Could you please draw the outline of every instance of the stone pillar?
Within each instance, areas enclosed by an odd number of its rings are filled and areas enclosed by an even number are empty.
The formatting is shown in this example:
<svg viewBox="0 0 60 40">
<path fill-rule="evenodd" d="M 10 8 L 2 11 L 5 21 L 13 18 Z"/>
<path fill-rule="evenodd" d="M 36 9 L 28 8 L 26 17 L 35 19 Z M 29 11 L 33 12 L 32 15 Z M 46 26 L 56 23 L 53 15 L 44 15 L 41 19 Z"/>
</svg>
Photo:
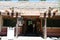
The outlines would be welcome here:
<svg viewBox="0 0 60 40">
<path fill-rule="evenodd" d="M 2 15 L 0 15 L 0 33 L 1 31 L 1 30 L 3 23 Z"/>
</svg>

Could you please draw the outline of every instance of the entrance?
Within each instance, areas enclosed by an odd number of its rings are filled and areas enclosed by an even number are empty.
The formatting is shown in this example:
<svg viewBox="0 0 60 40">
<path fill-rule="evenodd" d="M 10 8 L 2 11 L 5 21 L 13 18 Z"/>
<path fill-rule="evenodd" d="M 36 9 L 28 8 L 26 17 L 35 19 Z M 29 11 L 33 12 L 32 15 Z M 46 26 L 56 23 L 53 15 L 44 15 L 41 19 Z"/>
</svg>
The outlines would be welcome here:
<svg viewBox="0 0 60 40">
<path fill-rule="evenodd" d="M 42 36 L 43 35 L 42 31 L 43 33 L 41 23 L 41 19 L 38 18 L 40 17 L 34 16 L 30 17 L 32 16 L 26 16 L 28 17 L 24 16 L 23 19 L 24 17 L 24 23 L 22 29 L 22 36 Z"/>
<path fill-rule="evenodd" d="M 36 25 L 36 21 L 31 19 L 28 19 L 26 22 L 26 30 L 25 35 L 28 36 L 34 36 L 38 35 L 37 32 Z"/>
</svg>

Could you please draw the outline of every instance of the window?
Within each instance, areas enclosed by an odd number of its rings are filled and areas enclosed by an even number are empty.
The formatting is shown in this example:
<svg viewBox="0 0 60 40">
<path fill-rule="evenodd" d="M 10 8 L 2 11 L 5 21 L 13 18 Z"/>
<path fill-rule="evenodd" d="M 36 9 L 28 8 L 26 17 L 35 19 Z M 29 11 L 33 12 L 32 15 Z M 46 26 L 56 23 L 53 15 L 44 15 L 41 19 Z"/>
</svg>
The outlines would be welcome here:
<svg viewBox="0 0 60 40">
<path fill-rule="evenodd" d="M 50 27 L 60 27 L 60 19 L 47 19 L 47 26 Z"/>
<path fill-rule="evenodd" d="M 10 27 L 15 27 L 16 25 L 16 19 L 6 18 L 4 19 L 3 20 L 3 26 Z"/>
<path fill-rule="evenodd" d="M 60 19 L 49 19 L 48 17 L 47 22 L 47 27 L 60 27 Z M 43 22 L 45 22 L 43 18 L 42 22 L 42 26 L 43 28 L 45 23 Z"/>
</svg>

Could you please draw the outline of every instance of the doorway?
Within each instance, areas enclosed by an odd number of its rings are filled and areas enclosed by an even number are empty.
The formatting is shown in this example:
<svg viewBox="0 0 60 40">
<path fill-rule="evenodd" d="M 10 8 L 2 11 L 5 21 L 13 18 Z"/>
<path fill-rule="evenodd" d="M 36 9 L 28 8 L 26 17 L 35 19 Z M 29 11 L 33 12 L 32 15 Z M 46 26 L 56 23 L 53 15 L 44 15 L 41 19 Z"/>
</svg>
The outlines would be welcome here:
<svg viewBox="0 0 60 40">
<path fill-rule="evenodd" d="M 41 19 L 37 16 L 25 16 L 23 17 L 24 19 L 24 23 L 22 29 L 22 35 L 20 36 L 42 36 L 43 34 L 41 23 Z"/>
<path fill-rule="evenodd" d="M 39 31 L 37 31 L 37 21 L 36 20 L 28 19 L 26 21 L 26 30 L 24 34 L 24 36 L 39 36 Z"/>
</svg>

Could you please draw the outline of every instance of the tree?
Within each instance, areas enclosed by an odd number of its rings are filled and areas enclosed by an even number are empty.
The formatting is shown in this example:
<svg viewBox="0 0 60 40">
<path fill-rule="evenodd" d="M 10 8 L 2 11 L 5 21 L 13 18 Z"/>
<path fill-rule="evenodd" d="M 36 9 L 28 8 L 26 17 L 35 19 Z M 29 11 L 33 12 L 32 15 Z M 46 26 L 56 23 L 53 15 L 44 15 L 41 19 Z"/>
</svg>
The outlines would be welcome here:
<svg viewBox="0 0 60 40">
<path fill-rule="evenodd" d="M 7 1 L 12 1 L 10 0 L 4 0 Z"/>
<path fill-rule="evenodd" d="M 40 0 L 43 1 L 47 1 L 45 0 Z"/>
<path fill-rule="evenodd" d="M 29 1 L 27 0 L 17 0 L 20 1 Z"/>
</svg>

